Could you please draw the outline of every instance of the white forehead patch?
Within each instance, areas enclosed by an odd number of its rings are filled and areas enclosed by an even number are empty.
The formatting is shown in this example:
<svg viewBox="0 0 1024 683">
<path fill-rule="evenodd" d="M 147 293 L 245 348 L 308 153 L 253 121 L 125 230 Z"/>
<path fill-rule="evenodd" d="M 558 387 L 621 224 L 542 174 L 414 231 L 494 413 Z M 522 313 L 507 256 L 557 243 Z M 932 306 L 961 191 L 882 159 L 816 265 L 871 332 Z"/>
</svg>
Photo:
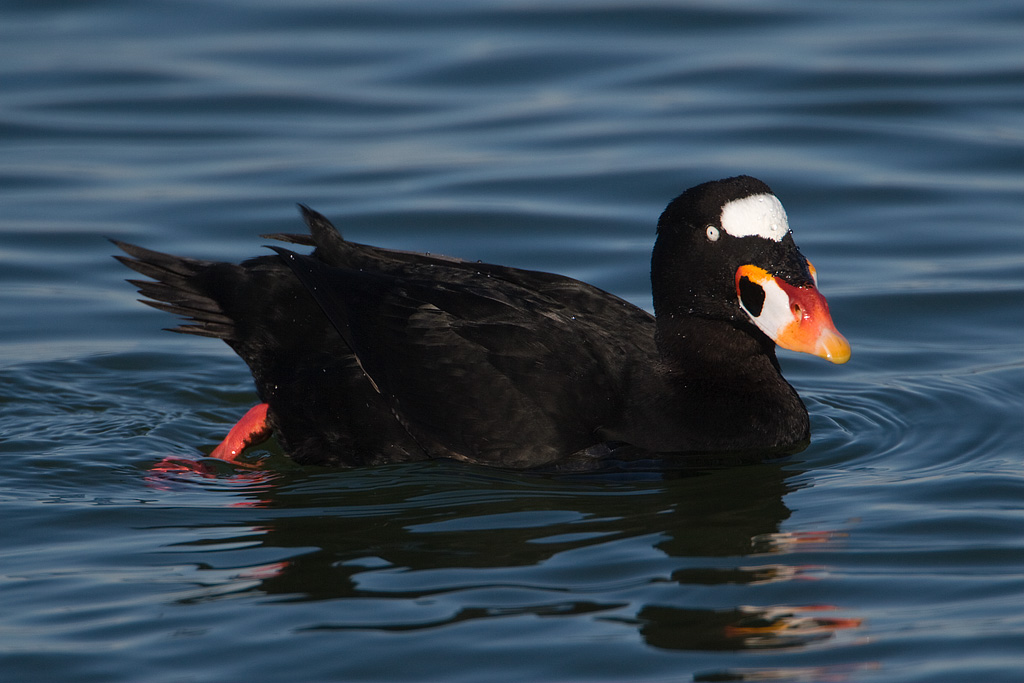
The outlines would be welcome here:
<svg viewBox="0 0 1024 683">
<path fill-rule="evenodd" d="M 780 242 L 789 231 L 787 214 L 781 203 L 773 194 L 758 194 L 731 201 L 724 205 L 721 214 L 721 227 L 728 234 L 734 237 L 756 236 Z"/>
</svg>

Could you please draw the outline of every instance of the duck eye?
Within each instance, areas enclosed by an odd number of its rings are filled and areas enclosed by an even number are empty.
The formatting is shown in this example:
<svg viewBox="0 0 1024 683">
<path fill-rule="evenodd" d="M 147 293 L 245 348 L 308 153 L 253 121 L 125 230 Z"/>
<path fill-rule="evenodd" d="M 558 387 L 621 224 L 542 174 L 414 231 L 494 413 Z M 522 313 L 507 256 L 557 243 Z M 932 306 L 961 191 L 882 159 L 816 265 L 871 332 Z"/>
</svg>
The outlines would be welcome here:
<svg viewBox="0 0 1024 683">
<path fill-rule="evenodd" d="M 720 235 L 718 228 L 712 225 L 708 225 L 706 229 L 706 235 L 709 241 L 713 242 L 718 240 Z"/>
</svg>

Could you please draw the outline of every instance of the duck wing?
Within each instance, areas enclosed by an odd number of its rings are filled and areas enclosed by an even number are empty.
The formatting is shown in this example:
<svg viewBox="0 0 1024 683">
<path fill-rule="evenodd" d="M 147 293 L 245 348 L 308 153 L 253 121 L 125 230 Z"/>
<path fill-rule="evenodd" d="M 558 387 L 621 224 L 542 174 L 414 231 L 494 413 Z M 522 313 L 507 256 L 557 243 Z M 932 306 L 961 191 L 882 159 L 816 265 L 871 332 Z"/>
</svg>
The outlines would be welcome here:
<svg viewBox="0 0 1024 683">
<path fill-rule="evenodd" d="M 600 442 L 599 429 L 621 411 L 622 355 L 648 354 L 631 339 L 637 322 L 651 317 L 614 296 L 573 280 L 545 274 L 545 290 L 534 289 L 532 272 L 501 267 L 501 277 L 483 268 L 402 259 L 387 272 L 330 266 L 319 258 L 275 248 L 316 302 L 354 354 L 367 377 L 421 447 L 433 457 L 450 457 L 511 467 L 531 467 L 544 464 Z M 639 334 L 653 340 L 652 324 Z M 591 319 L 583 311 L 604 311 Z"/>
</svg>

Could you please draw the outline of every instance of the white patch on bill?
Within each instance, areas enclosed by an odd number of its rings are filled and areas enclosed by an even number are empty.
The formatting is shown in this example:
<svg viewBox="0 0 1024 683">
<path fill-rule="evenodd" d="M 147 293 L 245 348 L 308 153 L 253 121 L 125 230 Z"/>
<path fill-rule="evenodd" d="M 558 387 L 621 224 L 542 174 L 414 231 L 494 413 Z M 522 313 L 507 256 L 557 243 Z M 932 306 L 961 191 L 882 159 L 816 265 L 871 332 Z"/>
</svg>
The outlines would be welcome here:
<svg viewBox="0 0 1024 683">
<path fill-rule="evenodd" d="M 739 299 L 739 305 L 757 327 L 774 341 L 778 342 L 780 336 L 787 326 L 798 320 L 791 309 L 789 297 L 774 279 L 771 278 L 757 284 L 764 290 L 765 298 L 759 315 L 755 316 L 749 311 L 743 303 L 742 298 Z"/>
<path fill-rule="evenodd" d="M 728 202 L 723 208 L 721 214 L 721 226 L 723 231 L 734 237 L 756 236 L 780 242 L 790 230 L 787 215 L 781 203 L 773 194 L 758 194 Z"/>
</svg>

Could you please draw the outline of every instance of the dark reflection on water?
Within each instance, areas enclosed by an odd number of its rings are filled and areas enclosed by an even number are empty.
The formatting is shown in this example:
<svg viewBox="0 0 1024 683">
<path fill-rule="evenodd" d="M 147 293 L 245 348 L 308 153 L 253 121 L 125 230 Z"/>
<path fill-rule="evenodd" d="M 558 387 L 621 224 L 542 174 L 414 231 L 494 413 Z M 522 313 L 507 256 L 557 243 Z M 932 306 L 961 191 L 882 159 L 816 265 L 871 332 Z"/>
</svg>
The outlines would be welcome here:
<svg viewBox="0 0 1024 683">
<path fill-rule="evenodd" d="M 241 594 L 272 596 L 291 602 L 362 600 L 394 604 L 375 616 L 359 608 L 347 618 L 343 607 L 297 631 L 409 631 L 433 629 L 463 622 L 520 616 L 597 618 L 637 630 L 648 644 L 662 649 L 715 651 L 799 647 L 831 637 L 836 630 L 859 627 L 859 621 L 821 613 L 821 606 L 735 605 L 728 608 L 683 607 L 636 598 L 648 586 L 754 585 L 811 578 L 815 569 L 765 561 L 794 547 L 829 543 L 831 533 L 782 534 L 779 527 L 792 514 L 783 501 L 798 472 L 779 463 L 702 472 L 632 473 L 587 476 L 537 475 L 485 471 L 456 464 L 434 463 L 381 468 L 370 474 L 354 475 L 360 485 L 346 486 L 346 473 L 255 482 L 252 473 L 233 475 L 254 494 L 238 508 L 244 514 L 214 540 L 188 541 L 173 548 L 174 562 L 196 563 L 199 594 L 178 598 L 183 604 L 211 598 L 202 567 L 219 576 L 232 564 L 232 546 L 244 547 L 246 556 L 257 547 L 281 560 L 239 570 L 245 584 Z M 439 615 L 415 605 L 464 593 L 471 604 L 479 592 L 508 595 L 487 606 L 461 603 Z M 578 555 L 592 559 L 576 568 L 567 559 Z M 633 550 L 621 557 L 615 547 L 622 541 Z M 646 559 L 637 556 L 637 542 L 647 546 Z M 187 477 L 167 486 L 188 486 Z"/>
<path fill-rule="evenodd" d="M 588 539 L 559 542 L 558 537 L 582 534 L 606 541 L 641 532 L 661 537 L 654 546 L 671 556 L 722 556 L 751 554 L 755 538 L 777 531 L 780 523 L 790 515 L 781 498 L 788 491 L 781 466 L 771 465 L 674 479 L 664 484 L 595 484 L 582 490 L 559 479 L 523 482 L 522 488 L 508 490 L 501 478 L 455 476 L 461 487 L 449 490 L 450 482 L 438 482 L 434 492 L 417 476 L 411 482 L 373 490 L 344 493 L 344 500 L 330 505 L 335 516 L 315 518 L 315 525 L 306 517 L 286 517 L 259 523 L 266 528 L 265 543 L 286 547 L 320 545 L 331 564 L 364 557 L 369 549 L 380 549 L 380 557 L 394 567 L 486 567 L 537 564 L 557 553 L 594 543 Z M 260 506 L 302 509 L 323 504 L 317 497 L 285 488 L 260 497 Z M 312 559 L 305 557 L 294 560 L 301 566 Z M 322 545 L 327 539 L 337 539 L 333 545 Z M 458 465 L 437 465 L 447 470 Z"/>
</svg>

